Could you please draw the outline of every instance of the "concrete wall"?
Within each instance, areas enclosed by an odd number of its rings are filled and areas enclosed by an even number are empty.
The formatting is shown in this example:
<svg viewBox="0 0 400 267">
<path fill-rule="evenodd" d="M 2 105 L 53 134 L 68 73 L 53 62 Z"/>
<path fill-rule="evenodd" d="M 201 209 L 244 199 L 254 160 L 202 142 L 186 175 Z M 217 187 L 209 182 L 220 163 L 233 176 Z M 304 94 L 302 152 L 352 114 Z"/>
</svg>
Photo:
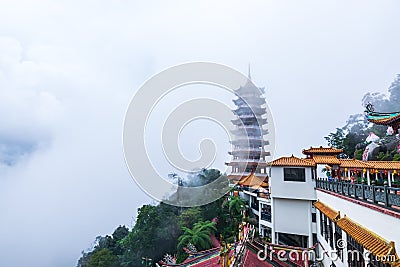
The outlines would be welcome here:
<svg viewBox="0 0 400 267">
<path fill-rule="evenodd" d="M 273 198 L 272 205 L 273 203 L 273 213 L 272 217 L 273 225 L 273 233 L 278 232 L 301 235 L 309 236 L 309 246 L 312 246 L 312 227 L 311 208 L 312 202 L 308 200 L 301 200 L 287 199 Z"/>
<path fill-rule="evenodd" d="M 351 219 L 362 225 L 372 231 L 389 241 L 395 241 L 396 250 L 399 254 L 400 250 L 400 219 L 394 217 L 368 208 L 335 196 L 316 190 L 317 194 L 317 198 L 322 202 L 328 205 L 334 209 L 339 210 L 342 217 L 345 214 Z"/>
<path fill-rule="evenodd" d="M 312 180 L 312 168 L 308 167 L 305 168 L 306 180 L 305 182 L 298 182 L 284 181 L 284 174 L 283 167 L 272 167 L 271 172 L 270 183 L 271 197 L 284 198 L 296 199 L 311 200 L 316 200 L 315 187 L 315 180 Z"/>
</svg>

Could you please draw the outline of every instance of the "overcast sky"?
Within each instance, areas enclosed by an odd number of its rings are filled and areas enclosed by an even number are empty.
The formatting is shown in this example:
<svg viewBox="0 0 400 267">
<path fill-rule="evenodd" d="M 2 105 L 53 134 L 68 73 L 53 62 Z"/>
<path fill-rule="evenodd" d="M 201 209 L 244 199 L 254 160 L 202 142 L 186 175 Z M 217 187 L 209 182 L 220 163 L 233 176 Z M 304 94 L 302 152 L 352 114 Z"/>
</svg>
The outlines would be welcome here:
<svg viewBox="0 0 400 267">
<path fill-rule="evenodd" d="M 122 127 L 125 111 L 133 94 L 144 81 L 169 66 L 192 61 L 211 61 L 227 65 L 246 73 L 250 61 L 253 80 L 258 86 L 266 87 L 266 97 L 274 116 L 276 131 L 276 156 L 300 154 L 302 148 L 326 144 L 323 137 L 336 128 L 345 124 L 348 115 L 362 112 L 361 99 L 364 94 L 372 91 L 385 92 L 396 73 L 400 73 L 399 1 L 205 1 L 39 1 L 1 0 L 0 5 L 0 254 L 0 266 L 32 267 L 75 266 L 81 250 L 87 249 L 96 236 L 110 234 L 120 223 L 130 226 L 139 206 L 152 201 L 134 183 L 125 166 L 122 148 Z M 222 153 L 213 166 L 222 168 L 227 146 L 223 131 L 215 138 L 222 147 Z M 198 151 L 196 143 L 189 138 L 182 138 L 182 145 L 188 151 Z M 200 124 L 194 123 L 196 138 L 202 138 L 208 134 Z M 155 156 L 154 163 L 163 167 L 164 158 Z M 168 173 L 169 166 L 162 169 Z"/>
</svg>

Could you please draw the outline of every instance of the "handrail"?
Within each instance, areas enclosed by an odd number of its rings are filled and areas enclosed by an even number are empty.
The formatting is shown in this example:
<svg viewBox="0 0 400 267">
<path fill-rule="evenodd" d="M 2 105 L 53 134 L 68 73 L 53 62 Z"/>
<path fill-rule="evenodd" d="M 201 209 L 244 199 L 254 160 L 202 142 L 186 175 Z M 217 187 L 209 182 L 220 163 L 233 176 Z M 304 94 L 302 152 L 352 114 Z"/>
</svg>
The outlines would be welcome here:
<svg viewBox="0 0 400 267">
<path fill-rule="evenodd" d="M 354 199 L 362 201 L 378 206 L 387 208 L 396 211 L 400 211 L 400 188 L 389 187 L 385 185 L 386 186 L 380 186 L 360 184 L 354 184 L 347 181 L 331 181 L 327 179 L 317 178 L 316 183 L 316 188 L 326 190 L 332 192 Z"/>
</svg>

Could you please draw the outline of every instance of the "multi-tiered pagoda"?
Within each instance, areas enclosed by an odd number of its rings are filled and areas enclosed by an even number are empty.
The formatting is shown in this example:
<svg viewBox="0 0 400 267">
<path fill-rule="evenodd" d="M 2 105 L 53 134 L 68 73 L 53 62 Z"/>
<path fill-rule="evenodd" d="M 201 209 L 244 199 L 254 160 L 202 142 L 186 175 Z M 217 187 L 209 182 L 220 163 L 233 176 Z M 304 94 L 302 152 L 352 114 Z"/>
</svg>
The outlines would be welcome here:
<svg viewBox="0 0 400 267">
<path fill-rule="evenodd" d="M 263 126 L 267 124 L 266 113 L 266 102 L 263 96 L 264 88 L 256 88 L 252 82 L 249 74 L 249 79 L 245 85 L 236 90 L 238 98 L 233 100 L 237 108 L 232 112 L 238 117 L 231 122 L 236 126 L 232 132 L 233 136 L 232 145 L 232 151 L 228 153 L 232 156 L 232 160 L 226 164 L 232 167 L 232 171 L 228 178 L 236 182 L 250 175 L 258 177 L 263 181 L 267 176 L 267 163 L 264 157 L 270 156 L 270 152 L 265 151 L 265 146 L 270 143 L 263 138 L 269 132 Z"/>
</svg>

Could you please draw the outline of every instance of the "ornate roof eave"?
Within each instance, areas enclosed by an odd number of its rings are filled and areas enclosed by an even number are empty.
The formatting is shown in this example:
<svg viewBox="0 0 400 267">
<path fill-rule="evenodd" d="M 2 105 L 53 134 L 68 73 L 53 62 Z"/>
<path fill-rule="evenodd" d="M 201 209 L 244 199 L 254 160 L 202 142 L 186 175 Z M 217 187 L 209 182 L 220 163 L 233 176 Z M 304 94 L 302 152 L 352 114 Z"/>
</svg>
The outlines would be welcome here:
<svg viewBox="0 0 400 267">
<path fill-rule="evenodd" d="M 316 208 L 319 210 L 324 214 L 332 221 L 336 222 L 340 217 L 340 212 L 333 209 L 327 205 L 318 200 L 318 201 L 314 203 L 315 208 Z"/>
<path fill-rule="evenodd" d="M 395 250 L 394 242 L 392 241 L 389 242 L 380 236 L 361 225 L 353 221 L 345 215 L 336 222 L 338 226 L 355 240 L 366 249 L 374 255 L 379 256 L 383 259 L 389 259 L 392 261 L 388 262 L 383 261 L 384 263 L 388 263 L 393 266 L 400 266 L 400 260 Z M 394 257 L 387 257 L 391 255 Z"/>
<path fill-rule="evenodd" d="M 283 167 L 287 166 L 298 167 L 315 167 L 316 165 L 314 161 L 307 160 L 296 157 L 292 155 L 291 157 L 282 157 L 275 160 L 271 162 L 271 166 Z"/>
</svg>

